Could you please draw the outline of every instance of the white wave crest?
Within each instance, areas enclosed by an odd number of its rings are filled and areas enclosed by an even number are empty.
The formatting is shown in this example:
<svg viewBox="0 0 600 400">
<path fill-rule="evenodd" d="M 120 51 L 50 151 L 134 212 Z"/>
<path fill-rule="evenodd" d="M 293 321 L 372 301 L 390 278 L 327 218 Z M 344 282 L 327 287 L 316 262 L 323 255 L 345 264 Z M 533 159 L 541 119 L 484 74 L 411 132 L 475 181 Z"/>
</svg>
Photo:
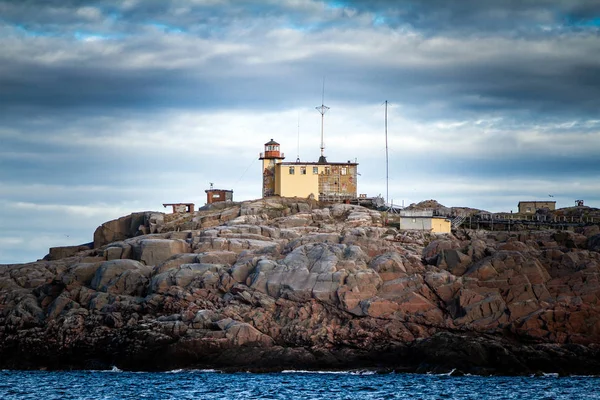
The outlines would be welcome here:
<svg viewBox="0 0 600 400">
<path fill-rule="evenodd" d="M 325 374 L 348 375 L 373 375 L 378 372 L 371 370 L 358 370 L 336 371 L 330 371 L 308 370 L 284 370 L 280 373 L 293 374 Z"/>
</svg>

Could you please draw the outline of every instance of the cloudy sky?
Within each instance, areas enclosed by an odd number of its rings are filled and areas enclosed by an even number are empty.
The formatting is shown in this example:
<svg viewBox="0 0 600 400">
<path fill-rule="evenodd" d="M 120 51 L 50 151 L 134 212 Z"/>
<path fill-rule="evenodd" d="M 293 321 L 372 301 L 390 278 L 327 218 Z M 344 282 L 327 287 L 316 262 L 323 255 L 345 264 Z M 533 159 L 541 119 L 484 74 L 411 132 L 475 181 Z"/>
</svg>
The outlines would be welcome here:
<svg viewBox="0 0 600 400">
<path fill-rule="evenodd" d="M 234 191 L 234 200 L 256 199 L 261 195 L 260 151 L 271 137 L 279 142 L 288 160 L 317 161 L 320 143 L 320 116 L 314 107 L 320 105 L 325 79 L 325 104 L 331 108 L 325 118 L 325 153 L 329 161 L 359 161 L 359 193 L 386 196 L 384 101 L 388 100 L 389 200 L 401 205 L 433 198 L 448 206 L 466 206 L 495 211 L 515 211 L 518 200 L 555 199 L 559 207 L 572 206 L 575 199 L 584 199 L 587 205 L 600 207 L 600 1 L 596 0 L 378 0 L 84 0 L 0 0 L 0 263 L 28 262 L 43 257 L 50 246 L 73 245 L 91 241 L 94 229 L 103 222 L 139 210 L 163 210 L 163 202 L 192 202 L 203 206 L 209 182 Z"/>
</svg>

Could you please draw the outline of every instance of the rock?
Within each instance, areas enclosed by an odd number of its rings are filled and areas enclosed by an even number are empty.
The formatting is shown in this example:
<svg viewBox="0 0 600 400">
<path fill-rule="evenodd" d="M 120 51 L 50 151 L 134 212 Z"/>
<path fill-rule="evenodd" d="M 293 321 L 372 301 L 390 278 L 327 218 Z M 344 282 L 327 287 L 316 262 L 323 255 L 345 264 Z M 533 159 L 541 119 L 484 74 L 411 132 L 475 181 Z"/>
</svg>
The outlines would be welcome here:
<svg viewBox="0 0 600 400">
<path fill-rule="evenodd" d="M 561 246 L 569 248 L 586 248 L 586 243 L 587 245 L 588 238 L 584 235 L 569 231 L 560 231 L 553 234 L 553 239 Z"/>
<path fill-rule="evenodd" d="M 263 334 L 249 324 L 232 321 L 225 326 L 226 336 L 231 341 L 234 346 L 243 346 L 251 344 L 262 346 L 269 346 L 273 344 L 273 342 L 271 338 Z M 223 321 L 219 321 L 218 324 Z"/>
<path fill-rule="evenodd" d="M 393 252 L 389 252 L 376 257 L 369 263 L 369 267 L 379 274 L 383 281 L 388 281 L 400 278 L 406 276 L 410 272 L 415 272 L 410 269 L 408 271 L 403 262 L 400 254 Z"/>
<path fill-rule="evenodd" d="M 152 271 L 150 267 L 133 260 L 111 260 L 103 263 L 98 267 L 90 284 L 90 288 L 103 292 L 117 294 L 124 294 L 134 296 L 141 296 L 143 293 L 149 281 L 149 277 Z"/>
<path fill-rule="evenodd" d="M 161 264 L 176 254 L 187 253 L 191 251 L 189 244 L 182 240 L 158 239 L 141 239 L 134 247 L 134 251 L 136 259 L 147 265 L 154 266 Z"/>
<path fill-rule="evenodd" d="M 577 231 L 577 233 L 580 233 L 589 238 L 593 236 L 598 235 L 600 234 L 600 226 L 598 225 L 591 225 L 581 228 L 581 231 Z"/>
<path fill-rule="evenodd" d="M 61 279 L 64 284 L 68 286 L 73 285 L 83 285 L 88 286 L 91 282 L 95 275 L 98 269 L 102 263 L 81 263 L 79 264 L 75 264 L 67 269 L 67 271 L 63 274 Z"/>
<path fill-rule="evenodd" d="M 277 227 L 282 229 L 300 227 L 307 226 L 312 223 L 312 218 L 306 216 L 302 216 L 294 215 L 295 216 L 283 217 L 277 220 Z"/>
<path fill-rule="evenodd" d="M 93 248 L 93 243 L 88 243 L 90 244 L 85 244 L 76 246 L 72 246 L 54 247 L 49 249 L 49 254 L 44 259 L 51 260 L 57 260 L 73 256 L 81 252 L 88 251 Z"/>
<path fill-rule="evenodd" d="M 593 251 L 600 252 L 600 234 L 595 234 L 597 235 L 590 236 L 587 242 L 587 247 L 588 249 Z"/>
<path fill-rule="evenodd" d="M 390 370 L 462 374 L 529 374 L 537 371 L 600 374 L 600 259 L 598 230 L 583 226 L 574 232 L 556 231 L 489 232 L 464 230 L 438 237 L 423 232 L 402 232 L 382 226 L 380 213 L 356 205 L 340 204 L 318 208 L 317 203 L 300 199 L 269 198 L 257 201 L 204 207 L 193 215 L 169 215 L 140 213 L 107 223 L 98 229 L 96 248 L 79 251 L 64 258 L 19 265 L 0 265 L 0 369 L 73 369 L 115 365 L 123 369 L 224 368 L 228 370 L 334 369 L 383 368 Z"/>
<path fill-rule="evenodd" d="M 94 233 L 94 238 L 93 247 L 98 248 L 112 242 L 124 240 L 135 236 L 141 226 L 150 228 L 151 225 L 154 228 L 159 225 L 164 221 L 164 214 L 160 213 L 144 212 L 139 212 L 110 221 L 106 222 L 96 229 Z"/>
<path fill-rule="evenodd" d="M 472 262 L 472 258 L 458 250 L 454 249 L 448 250 L 443 250 L 438 254 L 437 261 L 437 266 L 438 268 L 447 270 L 454 275 L 459 276 L 463 275 L 467 268 Z"/>
<path fill-rule="evenodd" d="M 444 250 L 451 250 L 460 248 L 460 244 L 456 241 L 451 239 L 439 239 L 433 241 L 426 246 L 423 250 L 422 254 L 423 258 L 428 262 L 426 263 L 437 264 L 437 257 L 440 252 Z"/>
<path fill-rule="evenodd" d="M 131 244 L 124 242 L 114 242 L 104 247 L 104 255 L 107 261 L 118 259 L 127 259 L 132 257 L 132 252 L 133 252 Z"/>
<path fill-rule="evenodd" d="M 189 264 L 198 262 L 198 254 L 194 253 L 183 253 L 179 254 L 175 254 L 163 262 L 155 266 L 153 270 L 153 276 L 167 271 L 173 269 L 177 268 L 184 264 Z"/>
</svg>

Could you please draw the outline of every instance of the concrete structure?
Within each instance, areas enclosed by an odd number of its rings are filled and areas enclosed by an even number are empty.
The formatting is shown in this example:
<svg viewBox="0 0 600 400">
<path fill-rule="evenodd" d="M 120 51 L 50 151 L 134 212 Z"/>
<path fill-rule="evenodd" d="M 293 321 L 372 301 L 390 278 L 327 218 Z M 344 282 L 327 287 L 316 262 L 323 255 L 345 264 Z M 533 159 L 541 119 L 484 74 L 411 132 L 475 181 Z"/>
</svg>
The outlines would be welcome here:
<svg viewBox="0 0 600 400">
<path fill-rule="evenodd" d="M 172 206 L 173 213 L 193 213 L 194 211 L 194 203 L 165 203 L 162 207 Z"/>
<path fill-rule="evenodd" d="M 319 162 L 284 162 L 284 154 L 280 152 L 280 145 L 272 139 L 265 144 L 265 152 L 260 154 L 259 159 L 263 161 L 263 197 L 274 196 L 307 198 L 311 196 L 322 201 L 349 201 L 357 198 L 357 162 L 327 162 L 325 157 L 321 157 Z"/>
<path fill-rule="evenodd" d="M 426 231 L 438 234 L 447 233 L 451 233 L 451 220 L 444 217 L 433 216 L 433 210 L 404 210 L 400 212 L 399 225 L 399 230 L 417 230 Z"/>
<path fill-rule="evenodd" d="M 547 209 L 551 211 L 556 209 L 556 201 L 522 201 L 518 203 L 518 209 L 520 214 L 534 214 L 538 210 L 543 209 Z"/>
<path fill-rule="evenodd" d="M 233 201 L 233 190 L 214 189 L 212 188 L 205 191 L 207 195 L 207 204 L 212 204 L 212 203 L 228 201 Z"/>
</svg>

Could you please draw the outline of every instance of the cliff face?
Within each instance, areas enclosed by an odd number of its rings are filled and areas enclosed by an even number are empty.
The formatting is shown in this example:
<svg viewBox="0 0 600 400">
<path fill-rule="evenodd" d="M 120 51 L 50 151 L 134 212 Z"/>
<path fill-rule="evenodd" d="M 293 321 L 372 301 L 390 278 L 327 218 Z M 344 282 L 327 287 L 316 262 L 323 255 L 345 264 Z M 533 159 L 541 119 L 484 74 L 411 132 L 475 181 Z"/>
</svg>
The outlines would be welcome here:
<svg viewBox="0 0 600 400">
<path fill-rule="evenodd" d="M 69 258 L 28 264 L 0 266 L 0 368 L 104 368 L 116 365 L 124 369 L 221 368 L 260 370 L 286 368 L 354 368 L 377 367 L 408 371 L 446 371 L 454 368 L 473 373 L 530 373 L 538 371 L 573 373 L 600 373 L 599 244 L 597 226 L 575 232 L 501 232 L 461 231 L 455 236 L 435 236 L 414 232 L 402 233 L 383 227 L 380 213 L 360 207 L 340 204 L 320 209 L 309 203 L 283 199 L 234 204 L 188 216 L 134 217 L 149 223 L 135 228 L 130 221 L 108 224 L 111 234 L 96 230 L 97 248 L 84 250 Z M 127 225 L 122 241 L 106 243 L 107 238 L 119 238 L 118 225 Z"/>
</svg>

